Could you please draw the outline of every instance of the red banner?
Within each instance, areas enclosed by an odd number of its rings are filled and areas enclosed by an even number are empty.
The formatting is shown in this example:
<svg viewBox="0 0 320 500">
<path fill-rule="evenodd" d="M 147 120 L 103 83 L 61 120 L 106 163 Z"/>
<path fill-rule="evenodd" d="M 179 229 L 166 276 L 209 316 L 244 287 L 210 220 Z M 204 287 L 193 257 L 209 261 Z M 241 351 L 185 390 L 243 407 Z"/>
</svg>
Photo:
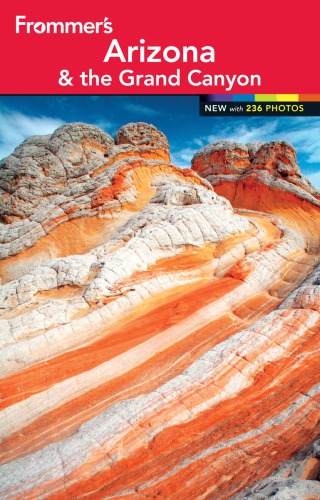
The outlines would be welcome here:
<svg viewBox="0 0 320 500">
<path fill-rule="evenodd" d="M 305 8 L 298 11 L 292 3 L 290 7 L 273 0 L 267 3 L 247 2 L 220 2 L 204 1 L 195 3 L 193 8 L 166 0 L 159 2 L 107 2 L 97 1 L 89 3 L 56 1 L 49 3 L 38 0 L 18 0 L 6 3 L 1 21 L 2 61 L 3 70 L 0 85 L 0 93 L 8 94 L 156 94 L 245 93 L 319 93 L 319 70 L 316 58 L 318 42 L 318 18 L 312 6 L 316 7 L 316 1 L 308 2 Z"/>
</svg>

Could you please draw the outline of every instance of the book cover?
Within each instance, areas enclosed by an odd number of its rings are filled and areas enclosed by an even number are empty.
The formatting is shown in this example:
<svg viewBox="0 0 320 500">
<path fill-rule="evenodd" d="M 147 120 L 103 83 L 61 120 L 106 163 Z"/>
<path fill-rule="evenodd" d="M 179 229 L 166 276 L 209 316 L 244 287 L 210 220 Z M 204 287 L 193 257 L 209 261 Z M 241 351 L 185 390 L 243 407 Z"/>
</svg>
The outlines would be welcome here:
<svg viewBox="0 0 320 500">
<path fill-rule="evenodd" d="M 135 500 L 320 499 L 319 339 L 320 327 L 320 93 L 316 2 L 290 7 L 273 0 L 264 5 L 249 1 L 225 4 L 204 1 L 198 5 L 177 5 L 172 2 L 106 3 L 43 3 L 38 0 L 20 0 L 6 5 L 1 19 L 2 73 L 0 84 L 0 397 L 0 499 L 110 499 Z"/>
</svg>

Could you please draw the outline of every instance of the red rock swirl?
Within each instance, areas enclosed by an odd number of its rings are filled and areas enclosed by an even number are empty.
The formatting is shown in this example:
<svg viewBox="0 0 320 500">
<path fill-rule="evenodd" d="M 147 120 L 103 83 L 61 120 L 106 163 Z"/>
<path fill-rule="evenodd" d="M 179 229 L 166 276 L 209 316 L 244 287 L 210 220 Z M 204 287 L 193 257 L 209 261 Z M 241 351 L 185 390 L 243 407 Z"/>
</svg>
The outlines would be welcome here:
<svg viewBox="0 0 320 500">
<path fill-rule="evenodd" d="M 1 162 L 0 240 L 2 285 L 0 289 L 1 373 L 1 498 L 10 499 L 209 499 L 320 498 L 319 467 L 320 460 L 319 429 L 320 382 L 319 361 L 320 298 L 320 200 L 319 193 L 300 172 L 293 147 L 284 142 L 244 144 L 222 141 L 204 147 L 192 159 L 192 170 L 171 165 L 167 138 L 153 126 L 141 123 L 123 125 L 113 139 L 99 128 L 81 123 L 60 126 L 51 136 L 31 137 Z"/>
</svg>

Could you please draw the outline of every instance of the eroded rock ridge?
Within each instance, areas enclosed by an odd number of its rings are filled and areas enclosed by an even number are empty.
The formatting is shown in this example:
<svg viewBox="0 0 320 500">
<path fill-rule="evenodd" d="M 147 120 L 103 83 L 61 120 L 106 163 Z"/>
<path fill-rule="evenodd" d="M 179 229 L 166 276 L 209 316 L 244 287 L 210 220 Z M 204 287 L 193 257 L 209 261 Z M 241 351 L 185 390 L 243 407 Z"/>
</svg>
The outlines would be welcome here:
<svg viewBox="0 0 320 500">
<path fill-rule="evenodd" d="M 52 135 L 31 137 L 0 163 L 0 267 L 2 282 L 0 288 L 1 398 L 0 426 L 1 440 L 0 490 L 2 499 L 158 499 L 188 500 L 192 498 L 237 499 L 292 498 L 319 499 L 320 450 L 319 445 L 320 374 L 319 369 L 320 294 L 320 194 L 300 172 L 293 147 L 285 142 L 243 144 L 224 140 L 204 147 L 194 156 L 191 169 L 180 169 L 171 163 L 167 137 L 154 126 L 140 122 L 123 125 L 113 138 L 97 127 L 80 123 L 62 125 Z"/>
</svg>

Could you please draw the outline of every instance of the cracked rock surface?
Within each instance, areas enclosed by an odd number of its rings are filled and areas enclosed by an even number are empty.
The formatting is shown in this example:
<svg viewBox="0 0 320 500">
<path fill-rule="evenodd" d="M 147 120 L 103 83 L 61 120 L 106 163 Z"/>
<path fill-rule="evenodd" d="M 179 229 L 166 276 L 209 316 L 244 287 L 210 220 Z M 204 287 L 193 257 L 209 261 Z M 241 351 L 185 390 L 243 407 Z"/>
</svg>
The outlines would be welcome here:
<svg viewBox="0 0 320 500">
<path fill-rule="evenodd" d="M 225 140 L 221 140 L 206 146 L 199 150 L 192 159 L 192 169 L 210 181 L 214 186 L 222 183 L 248 183 L 252 178 L 274 189 L 285 189 L 304 198 L 308 197 L 307 192 L 319 198 L 320 193 L 315 189 L 307 178 L 301 173 L 296 161 L 296 152 L 292 145 L 284 141 L 277 141 L 268 143 L 256 142 L 245 144 Z"/>
<path fill-rule="evenodd" d="M 0 497 L 6 499 L 159 499 L 188 500 L 192 498 L 237 499 L 319 499 L 320 469 L 319 423 L 320 397 L 319 347 L 320 317 L 320 209 L 318 192 L 299 171 L 293 147 L 284 142 L 246 144 L 223 140 L 205 147 L 194 156 L 191 169 L 180 169 L 170 163 L 168 139 L 152 125 L 140 122 L 123 125 L 113 138 L 95 126 L 77 123 L 60 126 L 51 136 L 30 137 L 0 163 L 0 275 L 1 412 Z"/>
</svg>

